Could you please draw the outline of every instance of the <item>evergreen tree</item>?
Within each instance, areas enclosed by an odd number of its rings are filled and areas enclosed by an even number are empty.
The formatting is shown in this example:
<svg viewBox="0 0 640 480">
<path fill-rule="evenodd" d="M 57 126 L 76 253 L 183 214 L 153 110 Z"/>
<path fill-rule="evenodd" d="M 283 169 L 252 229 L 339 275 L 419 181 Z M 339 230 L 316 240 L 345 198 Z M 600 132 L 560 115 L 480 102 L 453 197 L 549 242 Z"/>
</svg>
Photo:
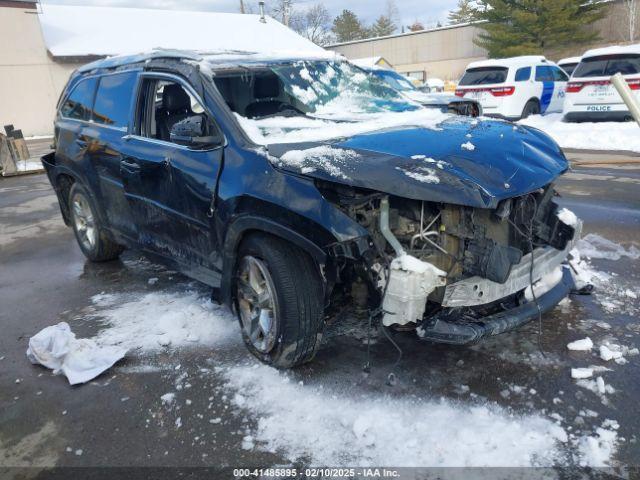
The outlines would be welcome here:
<svg viewBox="0 0 640 480">
<path fill-rule="evenodd" d="M 366 30 L 354 12 L 347 9 L 344 9 L 341 14 L 334 19 L 332 30 L 336 37 L 337 42 L 345 42 L 364 38 L 366 34 Z"/>
<path fill-rule="evenodd" d="M 385 15 L 381 15 L 371 27 L 369 31 L 370 36 L 375 37 L 379 37 L 391 35 L 396 31 L 396 27 L 391 18 Z"/>
<path fill-rule="evenodd" d="M 468 23 L 475 20 L 476 10 L 476 2 L 472 0 L 458 0 L 458 4 L 455 10 L 450 11 L 448 17 L 449 24 L 452 25 L 460 24 L 464 23 Z"/>
<path fill-rule="evenodd" d="M 598 39 L 598 33 L 584 28 L 604 16 L 603 6 L 607 4 L 593 0 L 484 0 L 482 3 L 485 8 L 476 10 L 476 19 L 488 21 L 477 26 L 485 31 L 474 42 L 487 50 L 491 58 L 533 54 L 542 54 L 546 49 L 588 43 Z"/>
</svg>

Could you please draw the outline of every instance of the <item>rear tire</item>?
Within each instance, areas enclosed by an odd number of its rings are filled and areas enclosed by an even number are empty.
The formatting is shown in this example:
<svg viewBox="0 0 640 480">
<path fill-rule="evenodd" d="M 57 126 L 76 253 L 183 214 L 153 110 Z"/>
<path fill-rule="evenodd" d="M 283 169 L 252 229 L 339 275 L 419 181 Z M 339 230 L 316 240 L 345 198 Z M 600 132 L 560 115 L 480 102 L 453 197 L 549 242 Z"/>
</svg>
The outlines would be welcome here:
<svg viewBox="0 0 640 480">
<path fill-rule="evenodd" d="M 540 114 L 540 107 L 539 103 L 535 100 L 529 100 L 526 104 L 524 108 L 522 113 L 521 118 L 522 119 L 528 118 L 531 115 L 535 115 Z"/>
<path fill-rule="evenodd" d="M 78 183 L 74 183 L 69 192 L 68 202 L 70 215 L 71 224 L 78 243 L 84 255 L 92 262 L 104 262 L 114 260 L 118 258 L 125 248 L 113 241 L 109 236 L 106 229 L 101 222 L 91 198 L 85 188 Z"/>
<path fill-rule="evenodd" d="M 263 362 L 278 368 L 291 368 L 312 360 L 320 345 L 324 327 L 324 293 L 321 278 L 316 265 L 309 255 L 297 247 L 274 236 L 263 234 L 252 234 L 241 243 L 234 275 L 234 293 L 243 339 L 250 352 Z"/>
</svg>

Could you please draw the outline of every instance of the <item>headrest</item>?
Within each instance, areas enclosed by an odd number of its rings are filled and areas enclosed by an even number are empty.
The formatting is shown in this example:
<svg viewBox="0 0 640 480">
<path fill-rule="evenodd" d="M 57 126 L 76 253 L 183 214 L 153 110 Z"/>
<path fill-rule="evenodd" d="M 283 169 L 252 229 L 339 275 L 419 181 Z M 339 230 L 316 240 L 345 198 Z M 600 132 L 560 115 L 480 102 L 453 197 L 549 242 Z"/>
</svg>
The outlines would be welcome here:
<svg viewBox="0 0 640 480">
<path fill-rule="evenodd" d="M 258 99 L 271 98 L 278 97 L 280 92 L 280 87 L 278 78 L 274 75 L 268 76 L 259 76 L 255 78 L 254 87 L 254 98 Z"/>
<path fill-rule="evenodd" d="M 190 109 L 191 104 L 189 96 L 181 86 L 177 84 L 171 84 L 164 87 L 162 99 L 163 107 L 169 111 L 174 111 L 186 109 Z"/>
</svg>

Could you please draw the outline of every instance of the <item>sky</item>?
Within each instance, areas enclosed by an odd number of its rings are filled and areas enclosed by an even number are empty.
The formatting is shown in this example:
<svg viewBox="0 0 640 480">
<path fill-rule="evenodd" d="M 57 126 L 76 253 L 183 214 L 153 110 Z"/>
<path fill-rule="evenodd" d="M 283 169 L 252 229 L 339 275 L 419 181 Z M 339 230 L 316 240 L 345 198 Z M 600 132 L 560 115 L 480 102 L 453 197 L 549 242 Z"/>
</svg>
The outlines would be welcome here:
<svg viewBox="0 0 640 480">
<path fill-rule="evenodd" d="M 201 10 L 225 12 L 238 12 L 239 0 L 40 0 L 44 3 L 71 5 L 87 5 L 150 8 L 175 9 L 180 10 Z M 456 6 L 457 0 L 395 0 L 399 12 L 401 25 L 410 25 L 416 20 L 421 21 L 427 27 L 432 26 L 439 20 L 445 23 L 448 11 Z M 366 23 L 371 23 L 386 10 L 386 0 L 350 0 L 347 7 L 353 11 Z M 293 0 L 294 7 L 303 9 L 317 3 L 323 3 L 327 8 L 333 17 L 337 15 L 347 6 L 344 0 Z M 253 8 L 257 11 L 258 0 L 245 0 L 245 4 L 253 5 Z M 264 0 L 268 6 L 270 0 Z"/>
</svg>

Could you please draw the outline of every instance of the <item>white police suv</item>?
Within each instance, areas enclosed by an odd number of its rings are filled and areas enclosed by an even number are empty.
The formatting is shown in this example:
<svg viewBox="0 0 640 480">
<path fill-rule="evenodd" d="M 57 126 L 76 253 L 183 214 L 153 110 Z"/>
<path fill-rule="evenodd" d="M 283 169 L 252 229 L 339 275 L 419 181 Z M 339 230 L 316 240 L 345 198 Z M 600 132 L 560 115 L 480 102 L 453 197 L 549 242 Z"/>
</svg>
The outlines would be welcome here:
<svg viewBox="0 0 640 480">
<path fill-rule="evenodd" d="M 558 61 L 557 64 L 560 68 L 562 68 L 570 77 L 579 63 L 580 63 L 581 57 L 567 57 L 569 58 L 564 58 Z"/>
<path fill-rule="evenodd" d="M 563 112 L 565 121 L 623 121 L 632 119 L 630 112 L 610 80 L 611 76 L 617 73 L 621 73 L 638 99 L 640 99 L 640 44 L 624 46 L 617 46 L 591 50 L 587 51 L 574 71 L 570 82 L 567 86 L 566 100 Z"/>
<path fill-rule="evenodd" d="M 554 63 L 541 56 L 521 56 L 513 58 L 485 60 L 469 64 L 455 91 L 457 96 L 475 99 L 480 102 L 485 115 L 513 120 L 525 118 L 530 115 L 551 112 L 562 112 L 566 86 L 569 76 Z"/>
</svg>

